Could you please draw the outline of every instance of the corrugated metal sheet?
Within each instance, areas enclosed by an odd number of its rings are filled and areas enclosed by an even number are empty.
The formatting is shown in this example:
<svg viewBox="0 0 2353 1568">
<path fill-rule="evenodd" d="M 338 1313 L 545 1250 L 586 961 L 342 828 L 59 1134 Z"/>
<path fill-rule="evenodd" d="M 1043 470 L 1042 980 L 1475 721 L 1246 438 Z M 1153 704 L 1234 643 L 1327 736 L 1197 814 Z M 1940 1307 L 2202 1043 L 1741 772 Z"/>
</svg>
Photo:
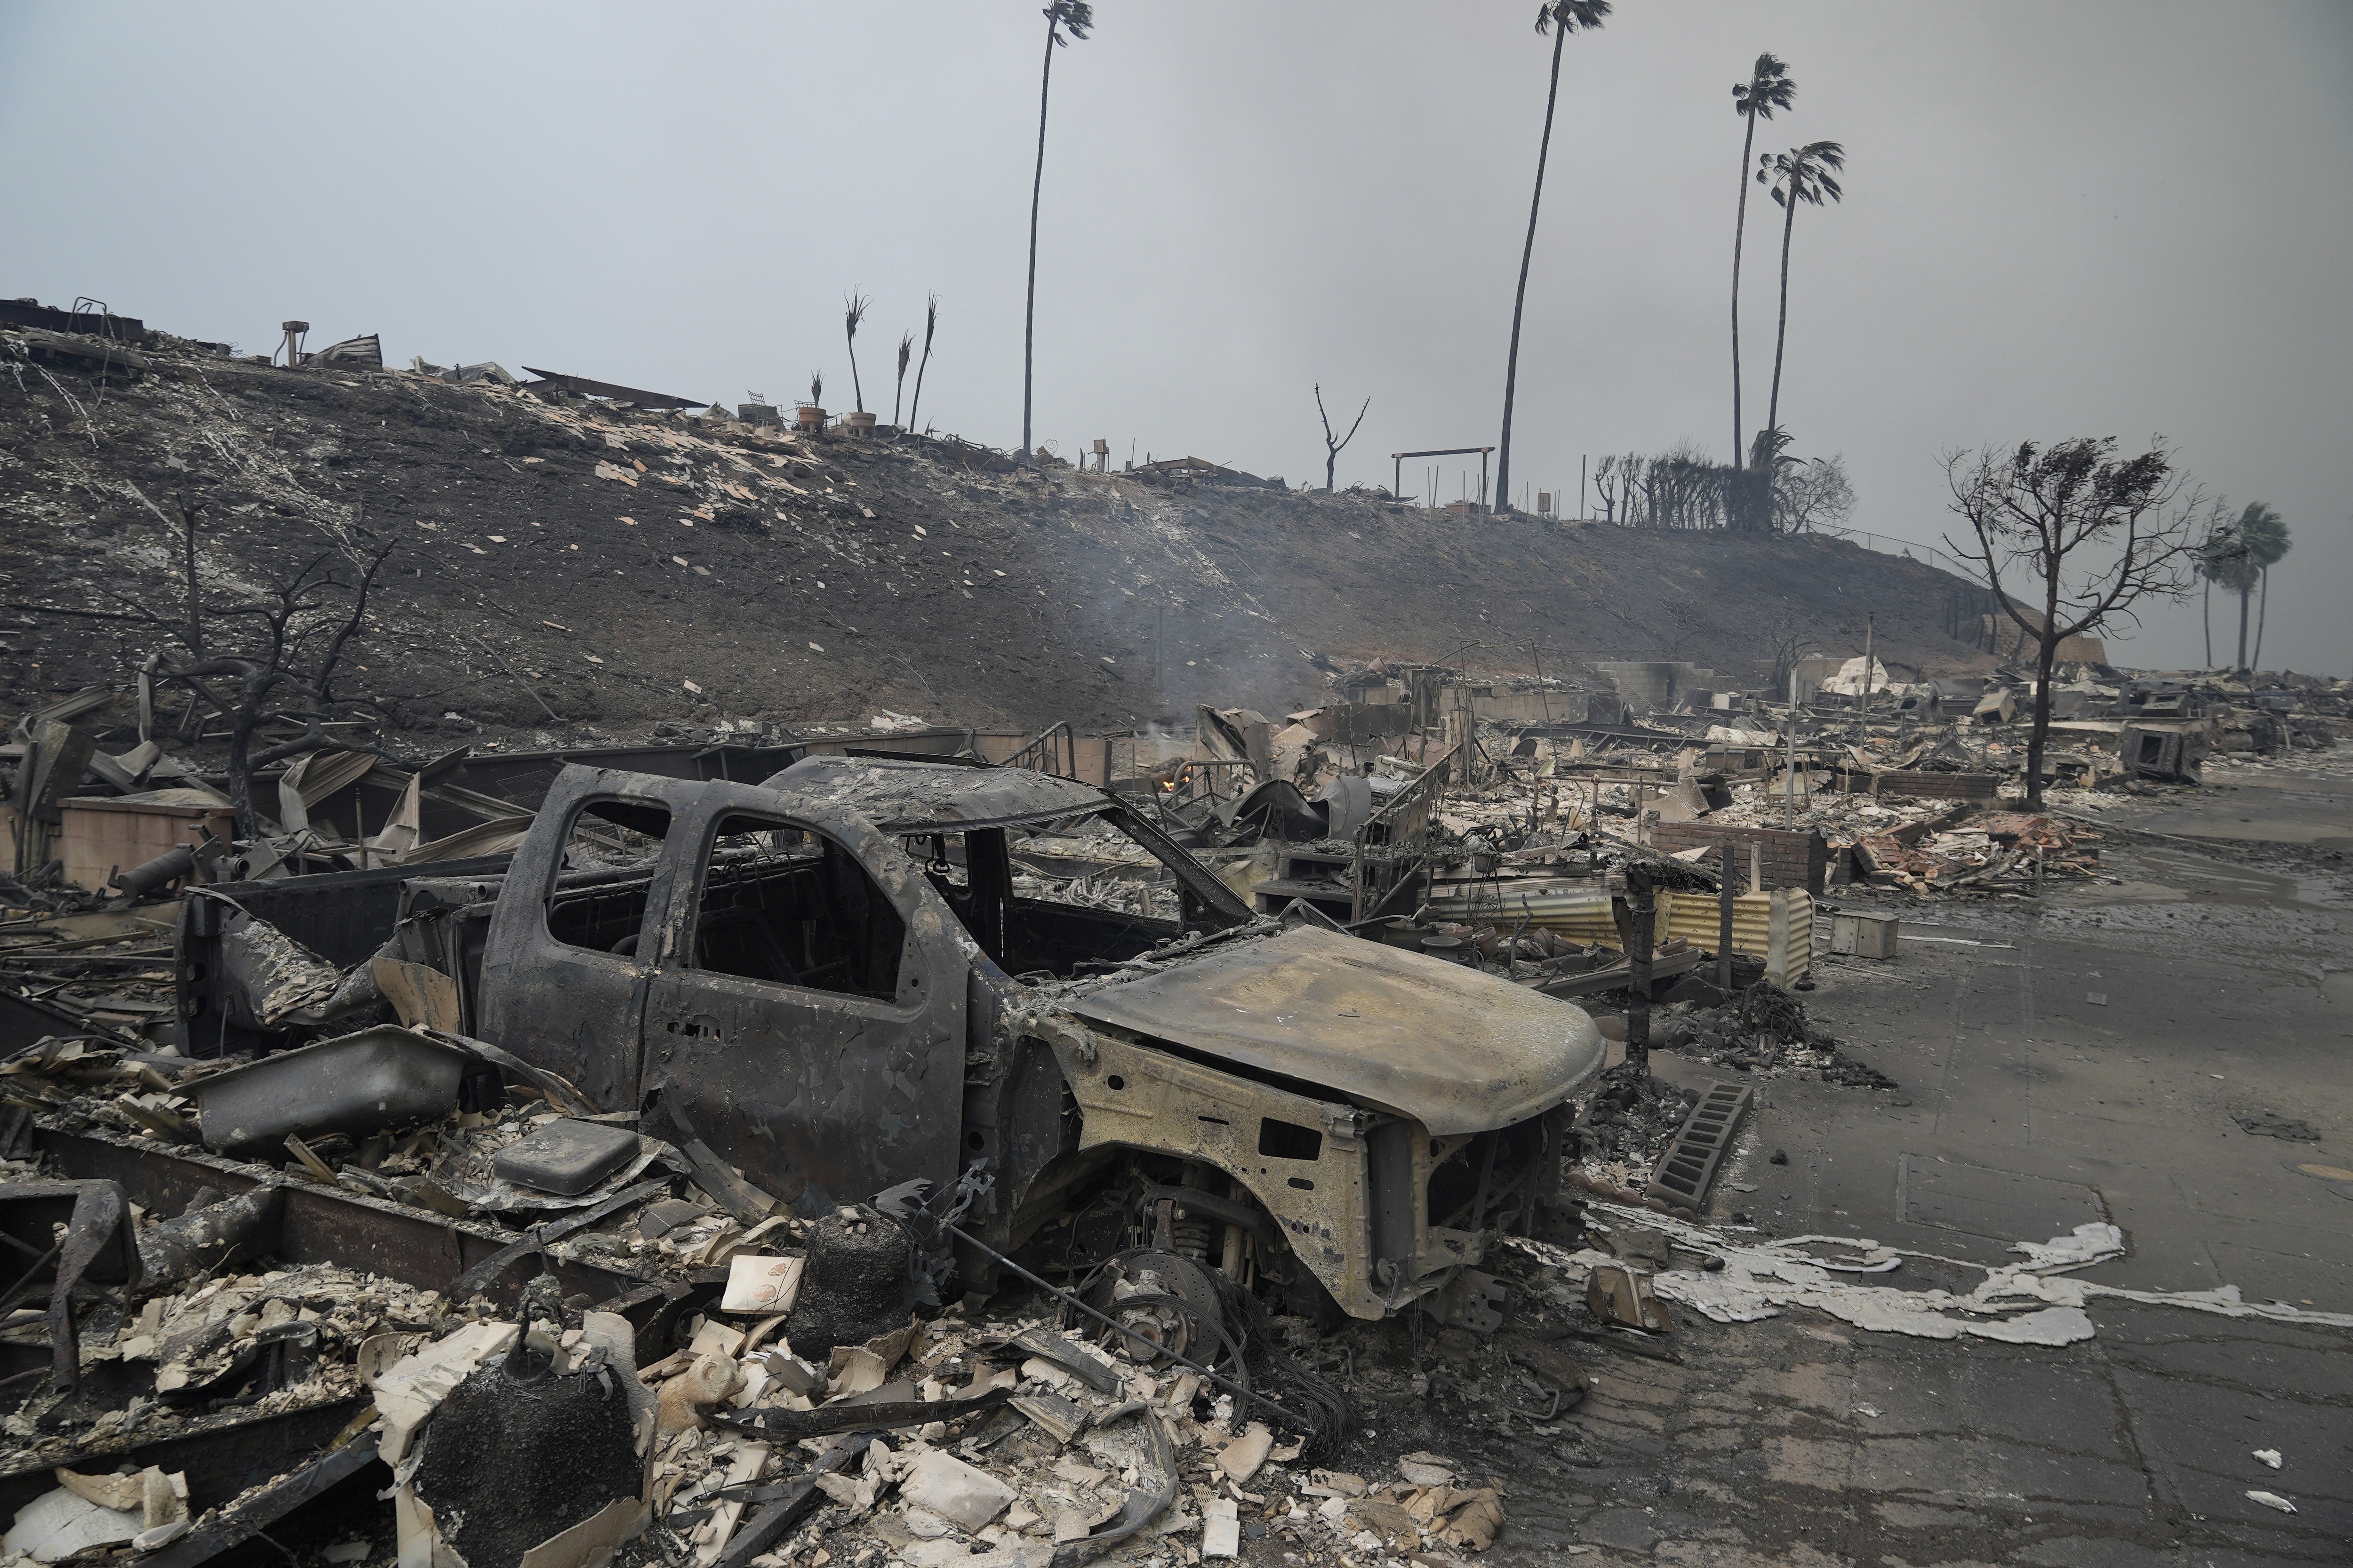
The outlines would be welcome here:
<svg viewBox="0 0 2353 1568">
<path fill-rule="evenodd" d="M 1469 898 L 1430 901 L 1433 919 L 1476 924 L 1516 925 L 1522 919 L 1575 940 L 1622 951 L 1622 942 L 1612 914 L 1610 895 L 1588 882 L 1546 883 L 1531 881 L 1526 887 L 1477 885 Z M 1802 889 L 1784 889 L 1739 896 L 1735 901 L 1734 951 L 1767 959 L 1768 977 L 1779 984 L 1808 973 L 1812 956 L 1814 900 Z M 1715 893 L 1657 893 L 1659 940 L 1680 936 L 1713 952 L 1720 937 L 1720 906 Z"/>
<path fill-rule="evenodd" d="M 1613 947 L 1620 945 L 1609 893 L 1588 881 L 1542 883 L 1532 879 L 1523 883 L 1473 884 L 1460 897 L 1445 900 L 1434 895 L 1430 905 L 1433 918 L 1458 922 L 1515 925 L 1525 918 L 1531 925 L 1549 929 L 1579 942 L 1600 942 Z"/>
<path fill-rule="evenodd" d="M 1735 900 L 1734 951 L 1766 959 L 1767 978 L 1781 984 L 1807 973 L 1811 965 L 1815 900 L 1801 889 L 1784 889 L 1740 896 Z M 1699 893 L 1662 893 L 1662 930 L 1668 936 L 1683 936 L 1697 945 L 1714 949 L 1720 937 L 1720 907 L 1716 895 Z"/>
</svg>

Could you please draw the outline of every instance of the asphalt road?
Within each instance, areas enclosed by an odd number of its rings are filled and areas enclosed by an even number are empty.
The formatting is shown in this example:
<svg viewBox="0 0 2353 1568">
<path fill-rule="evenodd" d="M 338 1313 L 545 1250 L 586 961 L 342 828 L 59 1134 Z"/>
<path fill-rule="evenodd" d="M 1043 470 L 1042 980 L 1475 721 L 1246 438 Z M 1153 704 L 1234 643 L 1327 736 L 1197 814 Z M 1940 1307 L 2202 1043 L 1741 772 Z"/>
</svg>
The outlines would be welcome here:
<svg viewBox="0 0 2353 1568">
<path fill-rule="evenodd" d="M 1907 921 L 1896 960 L 1825 960 L 1805 1001 L 1816 1020 L 1903 1087 L 1878 1092 L 1770 1079 L 1710 1199 L 1713 1220 L 1744 1211 L 1770 1235 L 1845 1235 L 1983 1264 L 2095 1219 L 2121 1226 L 2128 1250 L 2079 1278 L 2143 1291 L 2238 1290 L 2313 1311 L 2353 1313 L 2353 889 L 2342 851 L 2353 847 L 2353 789 L 2326 774 L 2224 772 L 2213 789 L 2103 809 L 2105 883 L 2027 900 L 1877 900 Z M 1593 1352 L 1596 1387 L 1570 1436 L 1516 1445 L 1512 1527 L 1496 1549 L 1505 1562 L 1927 1564 L 2242 1564 L 2353 1562 L 2353 1330 L 2232 1318 L 2177 1306 L 2094 1300 L 2094 1338 L 2057 1348 L 1872 1333 L 1800 1308 L 1760 1323 L 1717 1325 L 1683 1313 L 1679 1367 Z M 1970 1283 L 1961 1271 L 1912 1259 L 1883 1282 L 1905 1290 Z M 1657 1071 L 1700 1088 L 1722 1069 L 1660 1055 Z M 2248 1123 L 2304 1122 L 2310 1138 L 2251 1132 Z M 2289 1499 L 2293 1516 L 2246 1497 L 2253 1489 Z"/>
</svg>

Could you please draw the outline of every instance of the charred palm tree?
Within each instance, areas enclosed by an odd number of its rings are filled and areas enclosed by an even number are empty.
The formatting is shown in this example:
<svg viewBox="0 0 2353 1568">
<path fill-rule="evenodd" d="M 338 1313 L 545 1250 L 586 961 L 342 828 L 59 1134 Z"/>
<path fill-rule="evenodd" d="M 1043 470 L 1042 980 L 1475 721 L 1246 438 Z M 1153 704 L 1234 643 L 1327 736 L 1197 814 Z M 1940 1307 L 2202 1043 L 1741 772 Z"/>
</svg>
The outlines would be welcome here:
<svg viewBox="0 0 2353 1568">
<path fill-rule="evenodd" d="M 1785 207 L 1785 222 L 1781 258 L 1778 321 L 1767 429 L 1778 433 L 1778 402 L 1782 373 L 1787 319 L 1788 266 L 1795 210 L 1799 202 L 1819 205 L 1842 200 L 1842 189 L 1835 174 L 1843 168 L 1843 145 L 1828 141 L 1808 143 L 1783 153 L 1764 155 L 1756 179 L 1767 184 L 1774 200 Z"/>
<path fill-rule="evenodd" d="M 916 367 L 916 384 L 909 410 L 908 423 L 911 428 L 919 428 L 917 423 L 923 376 L 931 354 L 938 311 L 938 299 L 935 292 L 927 297 L 926 323 L 922 353 Z"/>
<path fill-rule="evenodd" d="M 1612 8 L 1610 0 L 1545 0 L 1534 25 L 1538 35 L 1550 34 L 1554 39 L 1546 107 L 1530 215 L 1516 291 L 1507 361 L 1507 373 L 1494 495 L 1503 509 L 1509 510 L 1509 474 L 1516 376 L 1516 364 L 1525 301 L 1555 112 L 1565 40 L 1572 30 L 1598 28 Z"/>
<path fill-rule="evenodd" d="M 903 394 L 906 374 L 913 356 L 913 332 L 905 331 L 897 349 L 897 381 L 894 389 L 894 399 L 892 426 L 898 427 L 901 404 Z"/>
<path fill-rule="evenodd" d="M 1050 22 L 1041 79 L 1039 134 L 1033 189 L 1025 319 L 1024 398 L 1020 460 L 1027 464 L 1031 452 L 1035 296 L 1039 223 L 1051 63 L 1055 49 L 1068 46 L 1062 31 L 1066 26 L 1071 38 L 1084 40 L 1094 23 L 1090 0 L 1052 0 L 1041 12 Z"/>
<path fill-rule="evenodd" d="M 853 293 L 845 297 L 845 324 L 850 364 L 853 374 L 853 390 L 856 411 L 863 415 L 862 393 L 855 355 L 855 337 L 869 304 L 867 298 Z"/>
<path fill-rule="evenodd" d="M 1757 56 L 1748 82 L 1735 84 L 1732 90 L 1736 111 L 1745 121 L 1743 152 L 1740 159 L 1731 308 L 1731 326 L 1735 437 L 1733 449 L 1736 463 L 1747 438 L 1742 412 L 1742 375 L 1739 342 L 1739 298 L 1748 178 L 1757 120 L 1772 118 L 1776 110 L 1790 109 L 1797 88 L 1785 63 L 1767 51 Z"/>
</svg>

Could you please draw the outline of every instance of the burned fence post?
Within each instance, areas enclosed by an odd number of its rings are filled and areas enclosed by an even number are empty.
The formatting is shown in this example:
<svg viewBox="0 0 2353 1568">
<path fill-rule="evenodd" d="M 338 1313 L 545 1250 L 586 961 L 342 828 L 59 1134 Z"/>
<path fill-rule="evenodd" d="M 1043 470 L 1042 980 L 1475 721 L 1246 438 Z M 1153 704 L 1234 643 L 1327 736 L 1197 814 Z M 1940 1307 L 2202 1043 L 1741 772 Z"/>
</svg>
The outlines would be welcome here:
<svg viewBox="0 0 2353 1568">
<path fill-rule="evenodd" d="M 1717 987 L 1728 995 L 1733 988 L 1733 965 L 1732 955 L 1737 893 L 1737 857 L 1735 845 L 1727 839 L 1722 847 L 1719 900 L 1719 942 L 1717 958 Z M 1752 843 L 1752 854 L 1757 847 Z"/>
<path fill-rule="evenodd" d="M 1630 1001 L 1626 1016 L 1626 1063 L 1639 1074 L 1647 1076 L 1652 952 L 1656 907 L 1651 867 L 1637 862 L 1627 867 L 1626 880 L 1632 922 L 1632 950 L 1630 953 Z"/>
</svg>

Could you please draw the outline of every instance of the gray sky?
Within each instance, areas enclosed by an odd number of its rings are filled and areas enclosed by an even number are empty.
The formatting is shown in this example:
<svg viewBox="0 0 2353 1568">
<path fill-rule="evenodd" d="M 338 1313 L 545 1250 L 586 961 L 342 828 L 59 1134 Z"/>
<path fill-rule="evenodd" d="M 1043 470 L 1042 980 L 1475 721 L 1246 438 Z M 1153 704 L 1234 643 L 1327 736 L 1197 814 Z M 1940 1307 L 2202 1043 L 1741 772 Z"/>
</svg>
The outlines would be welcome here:
<svg viewBox="0 0 2353 1568">
<path fill-rule="evenodd" d="M 310 319 L 313 342 L 380 331 L 390 362 L 498 359 L 703 397 L 793 399 L 821 367 L 832 407 L 850 403 L 839 300 L 854 286 L 875 301 L 860 343 L 867 406 L 890 416 L 892 348 L 934 289 L 944 300 L 924 420 L 1001 447 L 1018 441 L 1022 278 L 1044 25 L 1036 4 L 955 0 L 881 5 L 16 4 L 0 7 L 0 55 L 15 67 L 0 105 L 0 294 L 100 298 L 158 326 L 266 352 L 282 317 Z M 1579 454 L 1731 443 L 1726 310 L 1740 128 L 1727 91 L 1760 48 L 1791 62 L 1798 108 L 1759 128 L 1759 148 L 1837 139 L 1849 148 L 1846 203 L 1797 216 L 1781 416 L 1802 454 L 1845 453 L 1861 497 L 1858 526 L 1932 543 L 1950 526 L 1936 454 L 1954 444 L 2162 433 L 2208 488 L 2279 508 L 2295 537 L 2263 663 L 2353 673 L 2353 8 L 2333 1 L 2217 5 L 2137 0 L 1953 5 L 1623 0 L 1604 30 L 1569 40 L 1523 344 L 1515 476 L 1575 493 Z M 1095 37 L 1057 54 L 1040 246 L 1038 432 L 1067 453 L 1102 435 L 1117 457 L 1193 453 L 1297 481 L 1322 473 L 1313 383 L 1335 404 L 1373 403 L 1340 479 L 1388 483 L 1390 450 L 1492 442 L 1550 47 L 1530 30 L 1534 1 L 1102 0 Z M 1761 425 L 1771 365 L 1779 209 L 1753 198 L 1743 310 L 1749 426 Z M 2158 609 L 2123 658 L 2153 665 L 2201 659 L 2197 607 Z"/>
</svg>

